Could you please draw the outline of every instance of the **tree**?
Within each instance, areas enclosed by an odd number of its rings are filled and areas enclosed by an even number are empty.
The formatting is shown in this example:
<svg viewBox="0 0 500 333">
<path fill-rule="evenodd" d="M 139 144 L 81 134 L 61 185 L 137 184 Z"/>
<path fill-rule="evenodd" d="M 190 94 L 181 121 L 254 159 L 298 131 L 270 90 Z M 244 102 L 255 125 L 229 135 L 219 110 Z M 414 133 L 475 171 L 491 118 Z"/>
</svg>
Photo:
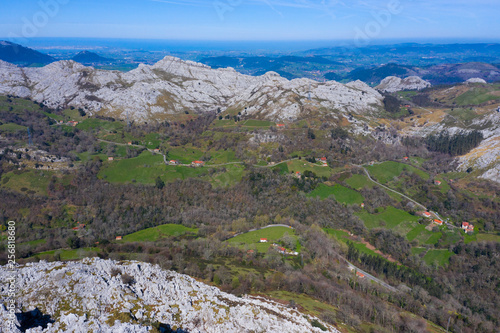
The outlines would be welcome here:
<svg viewBox="0 0 500 333">
<path fill-rule="evenodd" d="M 308 128 L 307 135 L 308 138 L 314 140 L 316 137 L 314 131 L 310 128 Z"/>
<path fill-rule="evenodd" d="M 398 113 L 400 110 L 400 106 L 401 106 L 400 102 L 397 98 L 390 95 L 386 95 L 384 99 L 384 105 L 387 112 L 392 113 Z"/>
<path fill-rule="evenodd" d="M 75 249 L 79 248 L 81 244 L 80 243 L 80 239 L 78 237 L 74 236 L 67 239 L 67 243 L 70 248 Z"/>
<path fill-rule="evenodd" d="M 165 185 L 164 181 L 158 176 L 156 179 L 155 184 L 156 188 L 161 189 L 163 189 Z"/>
</svg>

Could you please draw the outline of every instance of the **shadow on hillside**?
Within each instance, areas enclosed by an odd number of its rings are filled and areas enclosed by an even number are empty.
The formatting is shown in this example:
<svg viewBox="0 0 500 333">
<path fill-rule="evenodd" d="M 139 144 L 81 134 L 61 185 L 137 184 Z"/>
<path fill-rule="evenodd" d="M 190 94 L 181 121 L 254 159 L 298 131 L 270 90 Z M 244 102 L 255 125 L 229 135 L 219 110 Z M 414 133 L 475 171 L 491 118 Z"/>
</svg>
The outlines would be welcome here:
<svg viewBox="0 0 500 333">
<path fill-rule="evenodd" d="M 164 333 L 189 333 L 189 332 L 180 328 L 176 329 L 178 330 L 173 330 L 169 324 L 157 323 L 153 325 L 153 327 L 157 328 L 159 332 Z"/>
<path fill-rule="evenodd" d="M 37 327 L 42 327 L 40 328 L 46 329 L 49 323 L 54 323 L 54 319 L 51 319 L 50 315 L 43 315 L 39 309 L 35 308 L 34 310 L 15 314 L 20 325 L 19 329 L 23 332 L 25 332 L 29 329 Z"/>
</svg>

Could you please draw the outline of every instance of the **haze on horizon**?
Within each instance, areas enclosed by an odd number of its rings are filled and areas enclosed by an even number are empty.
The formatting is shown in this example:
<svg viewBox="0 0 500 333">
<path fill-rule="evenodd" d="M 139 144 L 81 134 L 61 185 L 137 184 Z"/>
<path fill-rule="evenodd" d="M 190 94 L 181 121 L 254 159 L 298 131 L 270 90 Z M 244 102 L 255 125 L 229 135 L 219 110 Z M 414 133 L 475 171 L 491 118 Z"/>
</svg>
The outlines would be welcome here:
<svg viewBox="0 0 500 333">
<path fill-rule="evenodd" d="M 370 1 L 308 0 L 119 0 L 100 1 L 96 0 L 79 1 L 75 0 L 28 0 L 20 2 L 10 1 L 2 5 L 0 16 L 0 36 L 7 38 L 62 37 L 89 38 L 119 38 L 197 40 L 349 40 L 360 42 L 394 39 L 416 40 L 445 38 L 489 41 L 500 39 L 500 21 L 497 14 L 500 10 L 500 2 L 493 0 L 468 1 L 464 0 L 376 0 Z"/>
</svg>

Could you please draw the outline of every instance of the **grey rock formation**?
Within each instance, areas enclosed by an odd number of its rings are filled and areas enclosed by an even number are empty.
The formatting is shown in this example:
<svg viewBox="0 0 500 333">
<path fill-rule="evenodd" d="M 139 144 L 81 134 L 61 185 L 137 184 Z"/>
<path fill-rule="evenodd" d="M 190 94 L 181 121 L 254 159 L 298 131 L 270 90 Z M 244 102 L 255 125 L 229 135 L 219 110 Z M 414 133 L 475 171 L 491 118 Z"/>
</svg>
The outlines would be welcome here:
<svg viewBox="0 0 500 333">
<path fill-rule="evenodd" d="M 334 81 L 323 83 L 307 79 L 286 80 L 273 71 L 257 77 L 240 74 L 231 68 L 213 69 L 205 65 L 168 56 L 151 66 L 141 64 L 138 68 L 128 72 L 98 70 L 92 67 L 86 67 L 73 61 L 59 61 L 41 68 L 19 68 L 11 64 L 0 61 L 0 94 L 11 94 L 23 97 L 29 97 L 50 107 L 65 107 L 70 106 L 81 107 L 91 113 L 99 113 L 125 119 L 127 111 L 131 118 L 141 121 L 154 120 L 163 120 L 167 115 L 181 113 L 187 110 L 200 113 L 220 109 L 235 109 L 246 114 L 272 120 L 294 120 L 310 112 L 329 114 L 333 113 L 339 117 L 344 114 L 353 113 L 370 115 L 376 113 L 382 106 L 382 96 L 376 91 L 360 81 L 344 85 Z"/>
<path fill-rule="evenodd" d="M 388 92 L 394 92 L 406 90 L 419 90 L 432 86 L 429 82 L 424 80 L 417 76 L 410 76 L 404 79 L 392 76 L 389 76 L 382 80 L 380 84 L 375 88 L 381 91 Z"/>
<path fill-rule="evenodd" d="M 154 323 L 160 323 L 185 330 L 191 333 L 202 332 L 322 332 L 319 328 L 311 326 L 311 321 L 317 319 L 263 298 L 245 296 L 241 298 L 222 292 L 217 288 L 205 285 L 188 276 L 161 269 L 157 266 L 140 262 L 119 262 L 94 258 L 75 262 L 44 262 L 34 263 L 18 268 L 17 277 L 18 294 L 16 298 L 17 306 L 25 312 L 32 311 L 38 318 L 46 318 L 44 330 L 41 326 L 31 328 L 30 332 L 148 332 Z M 20 332 L 19 329 L 8 330 L 7 313 L 5 306 L 0 305 L 1 330 L 11 332 Z M 0 286 L 1 303 L 5 305 L 8 291 L 5 286 Z M 0 270 L 0 278 L 5 282 L 9 273 L 3 266 Z M 125 283 L 121 277 L 126 274 L 132 276 L 136 283 Z M 331 332 L 338 332 L 333 326 L 322 323 Z M 112 273 L 118 269 L 121 274 Z"/>
<path fill-rule="evenodd" d="M 480 78 L 471 78 L 465 81 L 466 84 L 473 83 L 478 83 L 487 84 L 487 83 L 484 79 Z"/>
</svg>

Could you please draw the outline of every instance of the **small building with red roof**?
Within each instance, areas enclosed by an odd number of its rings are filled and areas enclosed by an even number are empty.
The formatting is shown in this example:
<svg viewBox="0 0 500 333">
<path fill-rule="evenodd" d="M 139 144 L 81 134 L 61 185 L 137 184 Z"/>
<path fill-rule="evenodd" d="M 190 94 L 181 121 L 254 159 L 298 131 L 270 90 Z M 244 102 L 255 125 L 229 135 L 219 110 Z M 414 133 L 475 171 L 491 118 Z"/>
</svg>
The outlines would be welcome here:
<svg viewBox="0 0 500 333">
<path fill-rule="evenodd" d="M 178 161 L 176 160 L 170 160 L 169 163 L 171 165 L 177 165 L 178 163 Z"/>
<path fill-rule="evenodd" d="M 434 184 L 439 186 L 440 184 L 441 186 L 441 181 L 437 180 L 436 181 L 435 179 Z"/>
<path fill-rule="evenodd" d="M 115 240 L 122 240 L 122 236 L 116 236 Z"/>
<path fill-rule="evenodd" d="M 280 123 L 280 124 L 275 125 L 277 126 L 277 128 L 282 129 L 286 127 L 285 124 Z"/>
<path fill-rule="evenodd" d="M 260 243 L 267 243 L 268 242 L 267 238 L 260 238 Z"/>
<path fill-rule="evenodd" d="M 422 213 L 422 216 L 429 218 L 432 216 L 431 213 L 430 213 L 426 211 Z"/>
<path fill-rule="evenodd" d="M 470 223 L 466 222 L 462 222 L 462 227 L 461 225 L 462 229 L 466 232 L 464 233 L 472 233 L 474 230 L 474 226 Z"/>
<path fill-rule="evenodd" d="M 434 223 L 439 224 L 437 225 L 442 225 L 443 223 L 444 222 L 438 219 L 434 219 Z"/>
<path fill-rule="evenodd" d="M 194 161 L 190 164 L 195 167 L 199 167 L 204 166 L 204 162 L 202 161 Z"/>
<path fill-rule="evenodd" d="M 356 271 L 356 275 L 360 278 L 364 278 L 366 276 L 364 274 L 358 271 Z"/>
</svg>

